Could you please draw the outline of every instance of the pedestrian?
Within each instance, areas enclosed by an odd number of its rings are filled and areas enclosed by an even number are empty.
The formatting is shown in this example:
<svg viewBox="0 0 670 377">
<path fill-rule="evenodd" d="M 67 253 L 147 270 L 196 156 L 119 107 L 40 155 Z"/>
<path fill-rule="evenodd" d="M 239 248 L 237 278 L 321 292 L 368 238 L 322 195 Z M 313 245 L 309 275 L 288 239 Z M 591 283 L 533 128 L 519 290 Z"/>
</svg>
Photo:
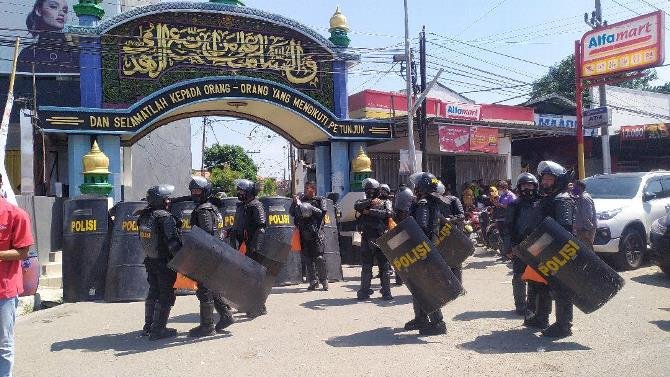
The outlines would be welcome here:
<svg viewBox="0 0 670 377">
<path fill-rule="evenodd" d="M 145 304 L 145 322 L 141 336 L 149 336 L 150 341 L 176 336 L 176 329 L 166 327 L 171 309 L 176 299 L 174 284 L 176 280 L 176 272 L 168 267 L 168 263 L 182 246 L 181 230 L 182 222 L 168 211 L 170 204 L 169 196 L 173 193 L 174 187 L 170 185 L 158 185 L 148 189 L 146 198 L 148 202 L 147 208 L 140 210 L 137 222 L 140 241 L 145 254 L 144 262 L 147 273 L 147 280 L 149 284 L 149 289 Z"/>
<path fill-rule="evenodd" d="M 542 161 L 538 166 L 538 176 L 540 177 L 541 197 L 539 204 L 542 217 L 551 217 L 568 232 L 573 233 L 575 205 L 573 199 L 567 190 L 571 174 L 562 166 L 552 161 Z M 527 318 L 524 324 L 528 326 L 543 329 L 542 335 L 548 337 L 565 337 L 572 334 L 573 306 L 571 294 L 562 287 L 555 285 L 533 284 L 537 291 L 538 303 L 550 302 L 548 306 L 538 304 L 537 310 L 533 318 Z M 551 308 L 550 296 L 554 297 L 556 310 L 556 322 L 547 327 Z"/>
<path fill-rule="evenodd" d="M 0 197 L 0 377 L 11 376 L 14 362 L 14 331 L 18 301 L 18 297 L 23 291 L 23 282 L 21 261 L 27 258 L 30 247 L 33 243 L 30 220 L 28 214 L 23 210 L 8 202 L 4 197 Z M 0 174 L 0 189 L 4 183 Z"/>
<path fill-rule="evenodd" d="M 542 219 L 538 204 L 537 194 L 539 185 L 537 178 L 529 173 L 521 173 L 517 179 L 517 188 L 520 198 L 508 204 L 502 233 L 503 237 L 503 249 L 506 256 L 512 260 L 513 277 L 512 281 L 513 295 L 516 313 L 520 315 L 531 315 L 535 313 L 536 309 L 535 295 L 526 293 L 527 286 L 522 277 L 527 266 L 519 256 L 513 254 L 513 248 L 531 234 Z"/>
<path fill-rule="evenodd" d="M 439 180 L 433 175 L 429 173 L 422 172 L 413 174 L 414 192 L 417 200 L 410 209 L 410 213 L 427 237 L 434 243 L 437 241 L 440 223 L 440 206 L 439 199 L 433 195 L 438 189 Z M 434 335 L 445 334 L 447 330 L 441 310 L 441 308 L 429 314 L 424 312 L 416 298 L 413 297 L 414 318 L 406 323 L 404 327 L 405 330 L 419 330 L 420 335 Z"/>
<path fill-rule="evenodd" d="M 361 262 L 362 266 L 361 275 L 361 285 L 357 293 L 357 300 L 368 300 L 373 291 L 370 289 L 372 276 L 372 267 L 376 259 L 379 267 L 382 299 L 387 300 L 393 299 L 390 288 L 390 279 L 389 275 L 390 265 L 386 257 L 374 242 L 378 238 L 388 229 L 388 221 L 392 216 L 392 209 L 390 201 L 379 199 L 379 193 L 380 185 L 377 180 L 370 178 L 366 178 L 362 183 L 365 194 L 365 198 L 357 200 L 354 205 L 354 208 L 357 213 L 357 224 L 362 233 L 361 250 Z"/>
<path fill-rule="evenodd" d="M 499 191 L 500 195 L 498 200 L 496 206 L 502 208 L 506 208 L 518 198 L 509 188 L 509 183 L 506 181 L 501 181 L 498 186 Z M 518 188 L 518 180 L 517 182 L 517 190 Z"/>
<path fill-rule="evenodd" d="M 594 202 L 588 192 L 586 192 L 586 186 L 584 182 L 580 180 L 574 182 L 572 190 L 572 194 L 575 201 L 575 231 L 576 237 L 586 244 L 593 251 L 593 244 L 597 227 L 597 217 Z"/>
<path fill-rule="evenodd" d="M 324 234 L 323 229 L 324 219 L 327 212 L 324 198 L 316 195 L 316 182 L 310 180 L 304 184 L 304 190 L 302 194 L 294 196 L 292 204 L 289 211 L 293 217 L 300 236 L 301 252 L 302 259 L 306 266 L 307 274 L 307 278 L 309 285 L 307 289 L 312 292 L 317 289 L 320 281 L 323 291 L 328 291 L 328 278 L 326 265 L 326 261 L 324 255 Z"/>
<path fill-rule="evenodd" d="M 238 201 L 233 226 L 229 231 L 228 235 L 234 248 L 239 249 L 243 243 L 246 248 L 246 256 L 264 266 L 265 257 L 262 252 L 267 224 L 267 217 L 263 206 L 257 198 L 260 188 L 257 183 L 247 179 L 240 179 L 235 181 Z M 249 317 L 254 318 L 267 313 L 266 305 L 264 305 L 256 311 L 247 313 Z"/>
<path fill-rule="evenodd" d="M 197 337 L 208 336 L 223 332 L 225 328 L 234 323 L 234 318 L 229 307 L 220 295 L 210 290 L 201 282 L 197 282 L 196 296 L 200 302 L 199 306 L 200 312 L 200 324 L 189 331 L 189 337 Z M 192 200 L 197 205 L 191 214 L 190 221 L 191 226 L 196 226 L 218 239 L 222 237 L 221 230 L 223 223 L 223 218 L 218 209 L 211 201 L 212 189 L 212 184 L 206 178 L 199 176 L 194 176 L 189 185 Z M 219 316 L 219 321 L 214 325 L 214 312 L 215 308 Z"/>
</svg>

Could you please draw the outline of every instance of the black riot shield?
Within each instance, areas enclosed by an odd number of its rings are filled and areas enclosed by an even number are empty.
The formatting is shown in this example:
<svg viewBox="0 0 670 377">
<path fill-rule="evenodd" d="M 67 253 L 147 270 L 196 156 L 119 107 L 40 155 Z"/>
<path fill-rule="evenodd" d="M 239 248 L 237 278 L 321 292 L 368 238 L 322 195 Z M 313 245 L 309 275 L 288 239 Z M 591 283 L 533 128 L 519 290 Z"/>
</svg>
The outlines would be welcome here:
<svg viewBox="0 0 670 377">
<path fill-rule="evenodd" d="M 465 260 L 474 253 L 475 248 L 473 243 L 468 236 L 455 225 L 451 223 L 447 222 L 440 229 L 435 245 L 449 267 L 460 267 Z"/>
<path fill-rule="evenodd" d="M 262 247 L 258 253 L 264 257 L 260 262 L 266 268 L 272 284 L 274 284 L 283 268 L 285 268 L 291 247 L 292 236 L 295 229 L 292 217 L 289 212 L 292 201 L 290 198 L 280 197 L 265 197 L 259 199 L 264 207 L 267 217 L 267 226 Z"/>
<path fill-rule="evenodd" d="M 212 236 L 195 225 L 190 231 L 183 234 L 183 246 L 169 264 L 170 268 L 196 281 L 202 282 L 206 287 L 220 295 L 234 307 L 243 312 L 252 312 L 260 310 L 263 306 L 269 294 L 271 289 L 266 282 L 267 269 L 261 265 L 240 253 L 221 240 Z"/>
<path fill-rule="evenodd" d="M 393 229 L 378 238 L 376 242 L 404 281 L 408 282 L 408 286 L 414 298 L 427 314 L 433 312 L 464 293 L 463 287 L 434 246 L 413 218 L 409 217 L 401 222 Z"/>
<path fill-rule="evenodd" d="M 572 293 L 575 306 L 587 314 L 592 312 L 603 306 L 607 302 L 624 286 L 624 280 L 589 248 L 551 218 L 546 218 L 518 247 L 519 256 L 524 262 L 539 272 L 551 284 Z"/>
<path fill-rule="evenodd" d="M 339 234 L 337 225 L 336 209 L 331 199 L 324 199 L 327 212 L 324 218 L 323 228 L 324 240 L 324 258 L 326 259 L 326 263 L 328 278 L 329 282 L 339 281 L 343 281 L 343 275 L 340 251 L 339 238 Z"/>
</svg>

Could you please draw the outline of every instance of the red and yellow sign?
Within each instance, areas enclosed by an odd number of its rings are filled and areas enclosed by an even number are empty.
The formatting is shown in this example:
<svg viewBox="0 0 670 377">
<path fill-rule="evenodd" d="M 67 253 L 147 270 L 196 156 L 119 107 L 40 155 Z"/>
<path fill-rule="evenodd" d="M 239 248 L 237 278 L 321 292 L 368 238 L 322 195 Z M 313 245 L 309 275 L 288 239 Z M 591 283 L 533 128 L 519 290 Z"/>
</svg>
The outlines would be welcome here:
<svg viewBox="0 0 670 377">
<path fill-rule="evenodd" d="M 659 11 L 610 25 L 585 33 L 581 40 L 582 78 L 624 72 L 657 66 L 662 64 L 664 60 L 664 13 Z"/>
<path fill-rule="evenodd" d="M 470 130 L 470 151 L 482 152 L 487 153 L 491 153 L 495 154 L 498 153 L 498 131 L 496 128 L 482 127 L 471 127 Z"/>
</svg>

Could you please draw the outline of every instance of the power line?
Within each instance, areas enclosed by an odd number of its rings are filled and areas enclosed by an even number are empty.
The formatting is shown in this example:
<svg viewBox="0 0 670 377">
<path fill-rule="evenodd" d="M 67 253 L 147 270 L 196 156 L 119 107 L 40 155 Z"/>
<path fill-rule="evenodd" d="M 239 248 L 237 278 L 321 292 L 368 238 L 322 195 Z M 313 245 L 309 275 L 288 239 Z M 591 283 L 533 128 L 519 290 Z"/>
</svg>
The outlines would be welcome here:
<svg viewBox="0 0 670 377">
<path fill-rule="evenodd" d="M 466 31 L 476 24 L 491 13 L 500 6 L 508 0 L 500 0 L 491 8 L 459 32 L 457 35 L 461 35 Z"/>
</svg>

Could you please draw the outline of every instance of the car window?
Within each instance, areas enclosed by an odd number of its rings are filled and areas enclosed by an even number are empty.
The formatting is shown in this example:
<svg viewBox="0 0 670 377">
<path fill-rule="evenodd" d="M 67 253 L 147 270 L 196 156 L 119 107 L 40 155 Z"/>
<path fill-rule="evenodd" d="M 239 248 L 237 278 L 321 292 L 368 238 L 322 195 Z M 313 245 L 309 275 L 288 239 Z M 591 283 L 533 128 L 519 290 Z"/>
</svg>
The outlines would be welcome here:
<svg viewBox="0 0 670 377">
<path fill-rule="evenodd" d="M 586 191 L 595 199 L 631 199 L 637 194 L 641 184 L 641 177 L 606 176 L 600 177 L 591 177 L 584 180 L 586 187 Z"/>
<path fill-rule="evenodd" d="M 660 179 L 654 179 L 650 181 L 649 181 L 646 186 L 644 190 L 645 195 L 647 193 L 656 194 L 657 198 L 661 197 L 663 190 Z"/>
<path fill-rule="evenodd" d="M 664 177 L 661 179 L 661 183 L 663 190 L 661 197 L 665 198 L 669 198 L 670 196 L 670 177 Z"/>
</svg>

